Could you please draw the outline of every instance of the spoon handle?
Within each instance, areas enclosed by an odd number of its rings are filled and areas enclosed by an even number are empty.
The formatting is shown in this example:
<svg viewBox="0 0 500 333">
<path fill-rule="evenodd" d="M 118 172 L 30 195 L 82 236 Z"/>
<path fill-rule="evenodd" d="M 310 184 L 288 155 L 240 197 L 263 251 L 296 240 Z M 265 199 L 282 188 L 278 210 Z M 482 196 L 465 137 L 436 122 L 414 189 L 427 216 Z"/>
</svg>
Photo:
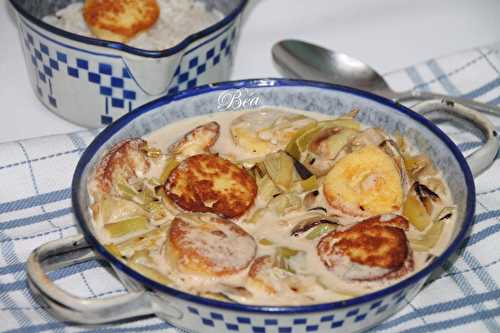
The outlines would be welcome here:
<svg viewBox="0 0 500 333">
<path fill-rule="evenodd" d="M 494 115 L 500 118 L 500 108 L 495 106 L 489 105 L 485 103 L 477 102 L 472 100 L 459 97 L 445 95 L 428 92 L 420 91 L 406 91 L 408 92 L 395 93 L 393 99 L 397 102 L 405 102 L 413 100 L 419 100 L 421 101 L 433 99 L 444 99 L 458 103 L 469 107 L 481 112 L 483 112 Z"/>
</svg>

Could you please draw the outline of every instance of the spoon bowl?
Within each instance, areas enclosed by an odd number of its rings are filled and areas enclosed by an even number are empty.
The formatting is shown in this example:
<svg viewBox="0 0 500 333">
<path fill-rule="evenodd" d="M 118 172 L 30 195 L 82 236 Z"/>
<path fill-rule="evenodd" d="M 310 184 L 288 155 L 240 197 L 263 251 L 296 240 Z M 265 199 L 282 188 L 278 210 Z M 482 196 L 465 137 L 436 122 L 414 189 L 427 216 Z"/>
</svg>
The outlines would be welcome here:
<svg viewBox="0 0 500 333">
<path fill-rule="evenodd" d="M 281 73 L 293 78 L 299 78 L 339 84 L 355 87 L 370 91 L 386 91 L 390 90 L 389 86 L 380 74 L 359 60 L 342 53 L 329 50 L 320 46 L 297 40 L 284 40 L 274 45 L 272 49 L 273 60 Z"/>
</svg>

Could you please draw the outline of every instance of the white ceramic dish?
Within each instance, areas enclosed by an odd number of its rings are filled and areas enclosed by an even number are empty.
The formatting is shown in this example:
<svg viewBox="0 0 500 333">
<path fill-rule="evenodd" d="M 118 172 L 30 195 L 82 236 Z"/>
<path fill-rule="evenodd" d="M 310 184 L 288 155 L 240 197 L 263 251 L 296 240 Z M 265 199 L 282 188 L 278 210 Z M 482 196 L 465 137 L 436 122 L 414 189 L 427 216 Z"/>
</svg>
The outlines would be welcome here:
<svg viewBox="0 0 500 333">
<path fill-rule="evenodd" d="M 121 118 L 99 134 L 82 156 L 73 178 L 73 201 L 74 211 L 83 235 L 50 242 L 35 250 L 29 259 L 27 269 L 31 289 L 49 304 L 54 313 L 63 319 L 88 324 L 103 323 L 148 314 L 154 314 L 175 326 L 191 331 L 212 333 L 223 332 L 269 333 L 342 332 L 362 331 L 377 324 L 400 309 L 415 296 L 431 273 L 453 254 L 464 238 L 472 222 L 475 208 L 475 191 L 472 173 L 465 159 L 450 139 L 428 119 L 400 105 L 378 96 L 346 87 L 304 81 L 268 79 L 222 83 L 198 88 L 152 102 Z M 361 110 L 357 118 L 367 126 L 382 127 L 387 133 L 402 132 L 411 144 L 418 146 L 420 151 L 428 155 L 442 172 L 457 205 L 456 226 L 452 233 L 451 241 L 443 253 L 422 270 L 387 288 L 349 300 L 304 306 L 255 306 L 218 301 L 189 294 L 152 281 L 125 265 L 106 250 L 96 237 L 88 207 L 87 179 L 102 155 L 114 144 L 127 138 L 143 136 L 163 126 L 184 118 L 210 113 L 257 107 L 262 105 L 287 107 L 338 116 L 355 108 Z M 96 255 L 110 263 L 128 290 L 126 294 L 102 300 L 80 299 L 65 292 L 48 279 L 46 271 L 88 260 L 96 259 Z M 478 122 L 488 139 L 488 143 L 469 159 L 476 174 L 487 166 L 489 156 L 498 150 L 496 134 L 489 125 Z M 424 113 L 439 111 L 440 115 L 450 115 L 446 111 L 455 106 L 432 104 L 422 106 Z M 470 118 L 460 109 L 456 109 L 457 114 Z"/>
</svg>

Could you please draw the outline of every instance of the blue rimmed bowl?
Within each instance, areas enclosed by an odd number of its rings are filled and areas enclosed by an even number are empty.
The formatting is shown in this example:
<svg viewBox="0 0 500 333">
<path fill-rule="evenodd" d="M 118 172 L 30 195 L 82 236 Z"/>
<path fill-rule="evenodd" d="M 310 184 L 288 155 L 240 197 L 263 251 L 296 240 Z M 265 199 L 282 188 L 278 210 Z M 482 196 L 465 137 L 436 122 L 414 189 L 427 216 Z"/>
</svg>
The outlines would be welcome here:
<svg viewBox="0 0 500 333">
<path fill-rule="evenodd" d="M 101 132 L 82 155 L 73 178 L 72 199 L 75 213 L 82 235 L 51 242 L 35 250 L 28 261 L 28 276 L 31 289 L 49 304 L 50 308 L 63 319 L 85 323 L 103 323 L 148 314 L 154 314 L 177 327 L 196 332 L 296 333 L 315 332 L 345 332 L 362 331 L 379 323 L 402 308 L 415 296 L 431 273 L 449 258 L 463 240 L 471 224 L 475 207 L 475 189 L 472 175 L 466 161 L 457 148 L 442 131 L 421 115 L 381 97 L 346 87 L 304 81 L 268 79 L 232 82 L 200 87 L 152 102 L 121 118 Z M 125 265 L 106 250 L 96 237 L 91 221 L 87 188 L 88 177 L 103 154 L 114 144 L 127 138 L 143 136 L 161 127 L 191 116 L 259 107 L 264 105 L 295 108 L 336 116 L 356 108 L 361 110 L 358 116 L 360 121 L 370 126 L 383 128 L 390 133 L 401 132 L 431 158 L 442 171 L 457 204 L 457 220 L 449 245 L 443 253 L 422 270 L 396 284 L 379 291 L 344 301 L 304 306 L 254 306 L 217 301 L 189 294 L 152 281 Z M 97 256 L 110 264 L 128 289 L 126 294 L 102 300 L 84 300 L 71 295 L 57 287 L 47 278 L 46 271 L 59 267 L 93 259 Z"/>
<path fill-rule="evenodd" d="M 242 13 L 248 0 L 199 0 L 209 8 L 218 10 L 225 17 L 214 25 L 188 36 L 178 44 L 171 48 L 159 51 L 148 51 L 131 47 L 121 43 L 111 42 L 82 36 L 59 29 L 40 20 L 45 16 L 53 14 L 58 10 L 80 0 L 9 0 L 16 14 L 19 35 L 30 81 L 37 97 L 49 110 L 70 121 L 86 127 L 102 127 L 135 108 L 166 94 L 179 92 L 196 86 L 229 79 L 234 53 L 237 43 Z"/>
</svg>

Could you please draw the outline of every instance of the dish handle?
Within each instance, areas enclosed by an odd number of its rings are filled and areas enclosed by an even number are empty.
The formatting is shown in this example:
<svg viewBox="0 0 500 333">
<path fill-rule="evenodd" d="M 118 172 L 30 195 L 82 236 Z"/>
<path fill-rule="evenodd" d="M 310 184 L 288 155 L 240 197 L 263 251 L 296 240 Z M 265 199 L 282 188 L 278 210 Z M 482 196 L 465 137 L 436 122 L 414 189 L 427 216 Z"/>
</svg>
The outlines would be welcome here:
<svg viewBox="0 0 500 333">
<path fill-rule="evenodd" d="M 437 120 L 460 120 L 465 121 L 481 131 L 484 137 L 484 145 L 466 158 L 473 175 L 477 176 L 490 167 L 494 161 L 499 149 L 498 133 L 496 132 L 495 127 L 488 119 L 477 111 L 451 100 L 445 98 L 440 100 L 431 100 L 420 103 L 412 107 L 412 110 L 424 116 L 433 122 Z"/>
<path fill-rule="evenodd" d="M 47 272 L 84 262 L 98 259 L 82 235 L 77 235 L 63 239 L 51 241 L 35 249 L 30 255 L 27 262 L 28 285 L 37 298 L 43 301 L 62 319 L 83 324 L 101 324 L 134 317 L 153 314 L 154 310 L 148 295 L 144 290 L 131 292 L 121 295 L 103 299 L 88 299 L 75 296 L 63 290 L 54 284 L 50 279 Z"/>
</svg>

